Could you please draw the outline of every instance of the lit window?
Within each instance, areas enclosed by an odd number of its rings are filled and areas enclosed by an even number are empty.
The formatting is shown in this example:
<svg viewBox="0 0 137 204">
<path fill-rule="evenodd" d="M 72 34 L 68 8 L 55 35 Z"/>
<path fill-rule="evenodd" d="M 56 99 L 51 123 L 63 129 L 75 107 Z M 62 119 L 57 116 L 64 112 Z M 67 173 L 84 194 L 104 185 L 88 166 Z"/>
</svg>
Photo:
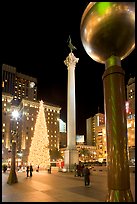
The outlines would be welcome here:
<svg viewBox="0 0 137 204">
<path fill-rule="evenodd" d="M 27 120 L 29 120 L 29 117 L 27 117 Z"/>
<path fill-rule="evenodd" d="M 26 137 L 26 140 L 28 140 L 28 137 Z"/>
<path fill-rule="evenodd" d="M 5 132 L 5 129 L 2 129 L 2 132 Z"/>
<path fill-rule="evenodd" d="M 5 123 L 3 123 L 3 127 L 5 127 Z"/>
<path fill-rule="evenodd" d="M 32 122 L 34 120 L 32 117 Z"/>
<path fill-rule="evenodd" d="M 32 132 L 33 131 L 33 127 L 31 127 Z"/>
<path fill-rule="evenodd" d="M 6 106 L 6 103 L 4 103 L 4 106 Z"/>
</svg>

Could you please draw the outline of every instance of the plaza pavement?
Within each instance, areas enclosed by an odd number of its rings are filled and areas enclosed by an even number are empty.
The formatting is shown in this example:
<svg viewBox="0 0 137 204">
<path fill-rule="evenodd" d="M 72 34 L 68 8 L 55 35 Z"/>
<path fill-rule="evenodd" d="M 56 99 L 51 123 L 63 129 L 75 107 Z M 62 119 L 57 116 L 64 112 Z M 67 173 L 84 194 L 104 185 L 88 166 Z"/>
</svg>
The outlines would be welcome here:
<svg viewBox="0 0 137 204">
<path fill-rule="evenodd" d="M 34 172 L 32 178 L 26 178 L 26 172 L 18 172 L 17 175 L 18 179 L 18 183 L 13 184 L 11 185 L 7 184 L 7 181 L 9 173 L 2 173 L 2 202 L 105 202 L 105 198 L 107 193 L 107 175 L 106 171 L 91 171 L 91 187 L 85 187 L 83 177 L 74 177 L 74 173 L 66 173 L 58 172 L 54 170 L 51 174 L 47 173 L 46 171 Z M 135 173 L 130 173 L 131 191 L 135 202 Z"/>
</svg>

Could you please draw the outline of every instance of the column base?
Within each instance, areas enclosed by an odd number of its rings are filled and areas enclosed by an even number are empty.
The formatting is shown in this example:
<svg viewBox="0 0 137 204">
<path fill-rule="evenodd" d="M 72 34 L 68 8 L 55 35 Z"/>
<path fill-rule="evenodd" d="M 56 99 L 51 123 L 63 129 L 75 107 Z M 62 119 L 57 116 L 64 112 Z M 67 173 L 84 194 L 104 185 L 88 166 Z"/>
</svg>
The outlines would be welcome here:
<svg viewBox="0 0 137 204">
<path fill-rule="evenodd" d="M 11 169 L 11 171 L 10 171 L 8 179 L 7 184 L 12 185 L 10 184 L 18 183 L 18 179 L 15 171 Z"/>
<path fill-rule="evenodd" d="M 77 149 L 66 149 L 64 153 L 64 165 L 65 169 L 69 172 L 74 170 L 74 166 L 75 162 L 77 165 L 79 162 L 78 157 L 78 153 Z"/>
<path fill-rule="evenodd" d="M 133 197 L 130 189 L 126 190 L 109 190 L 108 194 L 106 198 L 106 202 L 134 202 L 133 199 Z"/>
</svg>

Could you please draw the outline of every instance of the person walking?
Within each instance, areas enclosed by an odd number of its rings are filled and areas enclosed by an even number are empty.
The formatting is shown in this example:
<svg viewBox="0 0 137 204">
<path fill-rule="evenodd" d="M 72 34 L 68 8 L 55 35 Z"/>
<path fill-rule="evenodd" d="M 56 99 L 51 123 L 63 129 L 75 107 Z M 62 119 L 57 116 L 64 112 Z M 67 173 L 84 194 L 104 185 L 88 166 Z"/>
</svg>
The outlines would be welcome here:
<svg viewBox="0 0 137 204">
<path fill-rule="evenodd" d="M 84 180 L 85 186 L 89 186 L 90 184 L 90 171 L 87 165 L 86 165 L 83 170 Z"/>
<path fill-rule="evenodd" d="M 30 167 L 30 177 L 32 177 L 33 168 L 31 164 Z"/>
<path fill-rule="evenodd" d="M 27 179 L 29 176 L 29 172 L 30 170 L 28 165 L 26 169 L 27 175 Z"/>
</svg>

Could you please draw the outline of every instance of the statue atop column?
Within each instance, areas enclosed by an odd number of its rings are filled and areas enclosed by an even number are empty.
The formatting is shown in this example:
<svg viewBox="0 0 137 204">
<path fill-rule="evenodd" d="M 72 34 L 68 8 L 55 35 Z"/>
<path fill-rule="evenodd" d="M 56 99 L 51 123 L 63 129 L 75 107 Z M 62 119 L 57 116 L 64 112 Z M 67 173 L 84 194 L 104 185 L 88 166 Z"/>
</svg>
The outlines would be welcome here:
<svg viewBox="0 0 137 204">
<path fill-rule="evenodd" d="M 68 47 L 69 47 L 71 52 L 69 54 L 64 62 L 67 67 L 74 66 L 75 68 L 76 63 L 78 63 L 79 58 L 76 58 L 73 53 L 72 51 L 78 49 L 72 44 L 70 35 L 69 34 L 68 44 L 69 42 Z"/>
<path fill-rule="evenodd" d="M 73 52 L 71 51 L 78 49 L 72 44 L 70 35 L 69 34 L 68 43 L 69 43 L 68 46 L 70 49 L 71 53 Z"/>
</svg>

